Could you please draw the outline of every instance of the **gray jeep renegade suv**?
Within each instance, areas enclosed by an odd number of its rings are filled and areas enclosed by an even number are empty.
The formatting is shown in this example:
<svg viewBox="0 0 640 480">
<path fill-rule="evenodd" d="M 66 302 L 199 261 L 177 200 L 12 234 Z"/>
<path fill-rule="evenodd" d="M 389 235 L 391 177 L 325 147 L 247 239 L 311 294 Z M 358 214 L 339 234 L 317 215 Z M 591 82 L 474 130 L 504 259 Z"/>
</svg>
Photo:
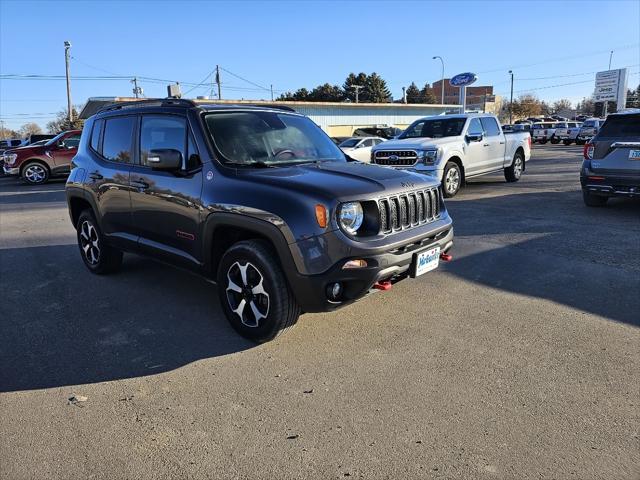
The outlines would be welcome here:
<svg viewBox="0 0 640 480">
<path fill-rule="evenodd" d="M 322 312 L 337 309 L 377 290 L 388 290 L 393 283 L 434 270 L 440 260 L 448 260 L 454 232 L 437 182 L 427 176 L 351 161 L 313 121 L 288 109 L 235 105 L 201 105 L 191 101 L 171 99 L 112 104 L 87 120 L 66 187 L 68 205 L 84 263 L 91 272 L 101 274 L 115 271 L 121 264 L 124 251 L 148 255 L 196 271 L 216 281 L 222 309 L 233 327 L 242 335 L 259 342 L 268 341 L 295 323 L 302 312 Z"/>
</svg>

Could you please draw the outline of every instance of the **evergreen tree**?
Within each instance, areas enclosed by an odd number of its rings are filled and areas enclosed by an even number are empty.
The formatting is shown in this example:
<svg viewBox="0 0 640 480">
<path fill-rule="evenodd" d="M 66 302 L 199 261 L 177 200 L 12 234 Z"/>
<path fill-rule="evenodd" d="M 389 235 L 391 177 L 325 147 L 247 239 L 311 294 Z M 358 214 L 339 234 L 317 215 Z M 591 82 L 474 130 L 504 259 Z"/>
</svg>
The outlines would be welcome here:
<svg viewBox="0 0 640 480">
<path fill-rule="evenodd" d="M 408 88 L 406 90 L 406 95 L 407 103 L 421 103 L 420 99 L 421 93 L 417 86 L 416 86 L 415 82 L 412 82 Z"/>
<path fill-rule="evenodd" d="M 353 102 L 357 101 L 356 100 L 356 90 L 351 86 L 358 85 L 362 87 L 359 91 L 359 102 L 364 102 L 369 101 L 365 89 L 368 78 L 366 74 L 361 72 L 357 75 L 350 73 L 346 79 L 343 85 L 343 89 L 345 98 Z"/>
<path fill-rule="evenodd" d="M 324 83 L 326 84 L 315 87 L 308 95 L 308 101 L 335 102 L 340 102 L 344 99 L 344 95 L 343 91 L 339 86 L 335 85 L 331 85 L 328 83 Z"/>
<path fill-rule="evenodd" d="M 373 72 L 367 78 L 364 90 L 365 90 L 368 98 L 368 101 L 372 103 L 383 103 L 390 102 L 391 94 L 386 84 L 385 80 L 380 77 L 377 73 Z"/>
<path fill-rule="evenodd" d="M 436 104 L 437 100 L 430 84 L 426 83 L 420 93 L 421 99 L 420 103 L 431 104 Z"/>
</svg>

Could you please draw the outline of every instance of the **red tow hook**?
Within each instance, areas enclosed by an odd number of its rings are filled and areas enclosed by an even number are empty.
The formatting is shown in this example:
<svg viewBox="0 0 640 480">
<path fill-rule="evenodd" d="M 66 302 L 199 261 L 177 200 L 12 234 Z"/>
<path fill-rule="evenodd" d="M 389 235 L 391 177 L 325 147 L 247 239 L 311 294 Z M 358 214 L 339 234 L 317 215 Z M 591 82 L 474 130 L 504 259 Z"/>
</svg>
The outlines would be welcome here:
<svg viewBox="0 0 640 480">
<path fill-rule="evenodd" d="M 442 252 L 440 255 L 440 259 L 445 262 L 448 262 L 452 260 L 453 258 L 451 254 L 446 253 Z"/>
<path fill-rule="evenodd" d="M 387 291 L 391 289 L 392 285 L 391 281 L 384 281 L 382 282 L 378 282 L 373 285 L 373 288 L 383 291 Z"/>
</svg>

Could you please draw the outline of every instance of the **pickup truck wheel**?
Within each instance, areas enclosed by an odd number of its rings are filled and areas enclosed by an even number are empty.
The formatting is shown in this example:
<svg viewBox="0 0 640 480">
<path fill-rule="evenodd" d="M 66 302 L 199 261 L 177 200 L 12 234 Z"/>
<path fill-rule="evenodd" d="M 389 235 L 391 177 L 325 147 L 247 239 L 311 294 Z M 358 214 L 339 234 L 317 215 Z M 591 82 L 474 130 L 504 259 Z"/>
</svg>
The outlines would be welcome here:
<svg viewBox="0 0 640 480">
<path fill-rule="evenodd" d="M 583 190 L 583 200 L 585 204 L 590 207 L 600 207 L 605 206 L 608 200 L 608 197 L 604 196 L 595 195 L 587 191 Z"/>
<path fill-rule="evenodd" d="M 49 172 L 47 168 L 39 162 L 30 162 L 23 168 L 22 173 L 22 178 L 28 183 L 34 185 L 39 185 L 44 183 L 48 180 L 49 176 Z"/>
<path fill-rule="evenodd" d="M 517 182 L 521 177 L 524 165 L 524 158 L 521 152 L 516 152 L 512 164 L 508 167 L 504 169 L 505 178 L 507 182 Z"/>
<path fill-rule="evenodd" d="M 566 147 L 567 146 L 571 145 L 572 141 L 570 140 L 564 140 L 563 143 Z"/>
<path fill-rule="evenodd" d="M 451 198 L 457 194 L 461 186 L 462 177 L 460 169 L 456 162 L 448 162 L 445 167 L 443 174 L 443 194 L 445 198 Z"/>
<path fill-rule="evenodd" d="M 576 145 L 579 145 L 580 146 L 585 144 L 585 141 L 583 140 L 576 140 Z"/>
<path fill-rule="evenodd" d="M 217 274 L 218 291 L 221 305 L 225 315 L 233 328 L 244 337 L 260 343 L 272 340 L 295 324 L 300 314 L 300 309 L 289 287 L 283 271 L 275 258 L 275 254 L 264 241 L 257 240 L 239 241 L 230 247 L 223 256 L 220 262 Z"/>
<path fill-rule="evenodd" d="M 91 211 L 87 209 L 80 214 L 76 227 L 78 244 L 80 249 L 81 256 L 86 266 L 92 273 L 99 274 L 113 273 L 119 269 L 122 263 L 123 256 L 123 252 L 113 248 L 105 243 L 104 238 L 96 221 Z"/>
<path fill-rule="evenodd" d="M 539 140 L 539 143 L 543 145 L 547 143 L 548 140 L 546 139 L 542 139 L 544 140 Z"/>
<path fill-rule="evenodd" d="M 551 143 L 554 144 L 558 144 L 560 143 L 560 139 L 558 139 L 554 137 L 553 136 L 550 140 Z"/>
</svg>

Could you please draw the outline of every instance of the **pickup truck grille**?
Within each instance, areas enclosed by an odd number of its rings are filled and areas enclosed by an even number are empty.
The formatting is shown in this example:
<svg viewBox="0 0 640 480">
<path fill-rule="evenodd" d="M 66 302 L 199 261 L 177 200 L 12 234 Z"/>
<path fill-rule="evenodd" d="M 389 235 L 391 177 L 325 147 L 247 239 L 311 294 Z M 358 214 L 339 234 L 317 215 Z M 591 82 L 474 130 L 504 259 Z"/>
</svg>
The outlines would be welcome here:
<svg viewBox="0 0 640 480">
<path fill-rule="evenodd" d="M 379 210 L 379 217 L 380 233 L 386 233 L 402 230 L 434 221 L 440 215 L 442 207 L 442 202 L 438 188 L 432 188 L 430 189 L 407 193 L 379 200 L 378 204 Z"/>
<path fill-rule="evenodd" d="M 413 166 L 417 161 L 417 152 L 414 150 L 398 150 L 396 151 L 380 150 L 375 152 L 373 163 L 378 165 L 389 166 Z"/>
</svg>

